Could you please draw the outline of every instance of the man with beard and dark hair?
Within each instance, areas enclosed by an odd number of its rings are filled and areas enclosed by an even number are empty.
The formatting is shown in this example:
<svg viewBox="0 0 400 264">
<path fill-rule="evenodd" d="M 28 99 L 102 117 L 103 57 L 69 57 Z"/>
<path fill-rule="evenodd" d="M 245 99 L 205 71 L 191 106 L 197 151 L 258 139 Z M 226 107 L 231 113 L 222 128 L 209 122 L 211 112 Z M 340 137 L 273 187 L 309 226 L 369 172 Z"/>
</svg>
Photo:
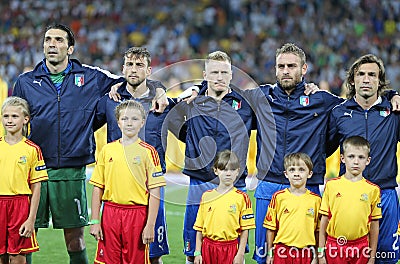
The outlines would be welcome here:
<svg viewBox="0 0 400 264">
<path fill-rule="evenodd" d="M 140 47 L 130 47 L 124 54 L 123 73 L 125 80 L 116 92 L 121 96 L 121 101 L 132 100 L 136 100 L 142 104 L 147 114 L 145 124 L 139 133 L 139 137 L 147 143 L 155 147 L 159 155 L 161 166 L 164 173 L 166 172 L 165 153 L 161 131 L 164 120 L 170 110 L 177 102 L 169 98 L 169 103 L 163 113 L 151 112 L 152 102 L 156 96 L 155 90 L 160 87 L 165 88 L 160 82 L 148 79 L 151 73 L 151 54 L 146 48 Z M 99 100 L 96 109 L 96 113 L 95 128 L 98 128 L 107 123 L 107 142 L 109 143 L 120 138 L 122 134 L 117 122 L 114 112 L 119 103 L 109 98 L 108 93 Z M 156 237 L 155 241 L 150 244 L 150 257 L 151 263 L 162 263 L 161 256 L 169 253 L 169 248 L 167 238 L 167 230 L 165 214 L 164 197 L 164 187 L 160 187 L 161 196 L 159 209 L 156 221 L 155 230 Z"/>
<path fill-rule="evenodd" d="M 75 40 L 74 35 L 70 28 L 61 24 L 54 24 L 46 28 L 43 40 L 43 47 L 44 59 L 36 65 L 34 69 L 20 75 L 14 86 L 13 95 L 26 99 L 29 104 L 31 112 L 31 131 L 29 138 L 41 147 L 50 180 L 41 184 L 41 196 L 35 224 L 35 228 L 48 228 L 51 215 L 53 228 L 64 230 L 64 237 L 67 250 L 72 264 L 88 263 L 84 238 L 84 228 L 88 223 L 88 216 L 86 192 L 86 165 L 94 162 L 95 145 L 92 126 L 94 119 L 94 111 L 97 100 L 108 91 L 110 86 L 123 80 L 119 77 L 99 68 L 81 64 L 78 60 L 70 58 L 75 48 Z M 27 263 L 31 263 L 31 255 L 27 254 Z"/>
<path fill-rule="evenodd" d="M 365 178 L 380 187 L 381 193 L 382 218 L 380 220 L 379 235 L 376 259 L 376 263 L 396 263 L 399 258 L 399 247 L 397 231 L 397 226 L 400 217 L 398 196 L 395 189 L 397 185 L 396 178 L 398 172 L 397 156 L 397 144 L 400 140 L 400 114 L 394 113 L 390 102 L 381 94 L 390 87 L 386 78 L 384 65 L 381 59 L 369 53 L 357 59 L 349 69 L 345 83 L 348 90 L 347 100 L 333 109 L 330 116 L 330 121 L 328 126 L 329 142 L 328 154 L 333 153 L 340 143 L 342 151 L 344 140 L 351 136 L 363 136 L 371 143 L 371 161 L 363 173 Z M 339 175 L 343 175 L 347 170 L 342 162 Z"/>
<path fill-rule="evenodd" d="M 259 181 L 255 194 L 256 202 L 256 247 L 253 257 L 258 263 L 265 263 L 266 255 L 266 230 L 262 225 L 272 196 L 275 192 L 288 187 L 289 183 L 284 174 L 283 160 L 286 154 L 296 152 L 304 152 L 310 156 L 314 164 L 313 177 L 307 181 L 307 188 L 315 193 L 320 194 L 319 185 L 324 184 L 324 178 L 326 167 L 327 148 L 331 149 L 327 134 L 328 119 L 332 109 L 345 100 L 325 91 L 320 91 L 305 95 L 306 85 L 304 77 L 308 68 L 304 51 L 294 44 L 288 43 L 276 50 L 276 73 L 277 83 L 273 85 L 263 85 L 256 89 L 241 91 L 242 96 L 249 102 L 256 114 L 257 122 L 257 177 Z M 386 96 L 392 100 L 393 108 L 398 110 L 398 98 L 395 91 L 389 91 Z M 274 129 L 275 133 L 270 133 Z"/>
<path fill-rule="evenodd" d="M 310 156 L 314 165 L 313 176 L 307 182 L 307 188 L 316 194 L 320 194 L 319 185 L 324 184 L 325 166 L 325 153 L 326 131 L 329 114 L 332 108 L 344 100 L 326 91 L 321 91 L 305 95 L 306 85 L 304 77 L 308 68 L 304 51 L 294 44 L 288 43 L 276 50 L 276 73 L 277 83 L 273 85 L 261 85 L 259 88 L 241 91 L 242 95 L 252 106 L 257 118 L 257 177 L 259 181 L 255 194 L 256 202 L 256 246 L 253 258 L 259 263 L 266 263 L 266 230 L 263 223 L 272 196 L 275 192 L 289 187 L 289 183 L 284 174 L 284 158 L 287 153 L 303 152 Z"/>
</svg>

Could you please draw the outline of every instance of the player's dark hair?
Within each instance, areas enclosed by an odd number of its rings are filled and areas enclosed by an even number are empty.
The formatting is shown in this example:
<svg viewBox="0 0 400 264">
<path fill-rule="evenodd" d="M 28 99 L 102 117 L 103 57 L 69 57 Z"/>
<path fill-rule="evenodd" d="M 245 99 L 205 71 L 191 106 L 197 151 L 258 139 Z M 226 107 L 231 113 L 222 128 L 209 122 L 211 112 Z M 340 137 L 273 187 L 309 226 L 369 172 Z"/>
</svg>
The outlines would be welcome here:
<svg viewBox="0 0 400 264">
<path fill-rule="evenodd" d="M 68 43 L 68 47 L 73 46 L 75 45 L 75 41 L 74 34 L 71 29 L 67 26 L 62 24 L 55 24 L 47 26 L 45 32 L 46 32 L 51 29 L 59 29 L 66 32 L 67 34 Z"/>
<path fill-rule="evenodd" d="M 233 152 L 229 150 L 223 150 L 217 154 L 213 165 L 214 169 L 218 169 L 223 170 L 228 169 L 235 170 L 240 168 L 240 163 L 238 158 L 236 154 Z"/>
<path fill-rule="evenodd" d="M 376 56 L 372 54 L 366 54 L 357 59 L 352 65 L 348 71 L 347 74 L 345 82 L 345 86 L 347 91 L 346 95 L 347 99 L 350 99 L 354 97 L 356 93 L 355 89 L 354 80 L 356 72 L 358 71 L 361 65 L 369 63 L 374 63 L 378 65 L 379 71 L 379 78 L 378 93 L 379 95 L 385 90 L 389 89 L 389 82 L 386 78 L 386 75 L 384 65 L 382 60 Z"/>
<path fill-rule="evenodd" d="M 279 55 L 284 54 L 291 53 L 296 55 L 296 56 L 300 57 L 301 62 L 301 66 L 303 66 L 306 62 L 306 56 L 303 50 L 294 44 L 292 43 L 287 43 L 282 46 L 282 47 L 277 49 L 276 52 L 276 59 Z"/>
<path fill-rule="evenodd" d="M 149 51 L 146 48 L 142 47 L 130 47 L 124 54 L 124 59 L 125 57 L 129 58 L 133 58 L 132 57 L 136 59 L 140 58 L 144 58 L 146 59 L 148 64 L 148 68 L 151 64 L 151 55 Z"/>
<path fill-rule="evenodd" d="M 300 160 L 304 161 L 309 171 L 312 171 L 313 167 L 313 164 L 311 159 L 307 154 L 300 152 L 296 153 L 292 153 L 288 154 L 284 157 L 284 169 L 287 170 L 290 166 L 294 166 L 298 165 L 299 160 Z"/>
<path fill-rule="evenodd" d="M 11 97 L 6 98 L 4 102 L 3 103 L 1 110 L 1 112 L 2 116 L 5 109 L 5 108 L 10 106 L 19 107 L 21 110 L 24 116 L 24 117 L 28 117 L 30 121 L 30 113 L 29 106 L 28 102 L 24 99 L 19 97 L 13 96 L 9 96 Z M 26 137 L 28 134 L 28 127 L 29 121 L 28 123 L 23 125 L 22 130 L 22 135 Z"/>
<path fill-rule="evenodd" d="M 342 146 L 343 151 L 343 155 L 344 154 L 349 146 L 365 148 L 367 151 L 369 157 L 370 151 L 370 145 L 368 141 L 363 137 L 359 136 L 352 136 L 345 139 Z"/>
</svg>

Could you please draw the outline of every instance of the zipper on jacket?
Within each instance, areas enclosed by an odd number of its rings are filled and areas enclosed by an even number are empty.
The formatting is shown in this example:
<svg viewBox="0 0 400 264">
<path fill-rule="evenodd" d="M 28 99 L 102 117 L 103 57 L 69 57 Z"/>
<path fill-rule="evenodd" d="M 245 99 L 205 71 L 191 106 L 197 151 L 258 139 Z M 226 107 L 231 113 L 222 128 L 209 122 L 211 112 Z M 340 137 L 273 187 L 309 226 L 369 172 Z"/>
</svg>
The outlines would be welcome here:
<svg viewBox="0 0 400 264">
<path fill-rule="evenodd" d="M 286 119 L 284 133 L 283 137 L 284 151 L 284 155 L 286 155 L 287 149 L 287 130 L 289 117 L 288 114 L 288 105 L 290 101 L 290 95 L 288 95 L 287 98 L 285 111 L 285 115 Z"/>
<path fill-rule="evenodd" d="M 214 140 L 217 145 L 217 141 L 219 122 L 217 121 L 216 124 L 216 126 L 214 132 Z M 217 113 L 216 120 L 218 120 L 219 120 L 220 109 L 221 101 L 217 101 Z"/>
<path fill-rule="evenodd" d="M 57 97 L 58 111 L 57 116 L 58 114 L 58 153 L 57 162 L 58 168 L 60 167 L 60 163 L 61 149 L 61 123 L 60 118 L 61 120 L 60 107 L 60 103 L 61 99 L 60 94 L 60 90 L 57 90 Z"/>
<path fill-rule="evenodd" d="M 365 122 L 365 128 L 366 134 L 365 136 L 368 141 L 368 110 L 364 110 Z"/>
<path fill-rule="evenodd" d="M 368 131 L 368 110 L 364 110 L 365 122 L 365 139 L 368 140 L 369 140 Z M 364 176 L 369 175 L 369 170 L 368 165 L 365 169 Z"/>
</svg>

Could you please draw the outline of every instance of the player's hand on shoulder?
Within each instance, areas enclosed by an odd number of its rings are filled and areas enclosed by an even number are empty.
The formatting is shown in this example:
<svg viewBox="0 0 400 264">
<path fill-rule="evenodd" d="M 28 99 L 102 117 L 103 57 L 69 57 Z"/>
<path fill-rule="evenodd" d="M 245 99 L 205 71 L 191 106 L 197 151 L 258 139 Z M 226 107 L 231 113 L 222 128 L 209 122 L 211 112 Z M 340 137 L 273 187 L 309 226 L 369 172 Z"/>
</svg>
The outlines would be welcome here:
<svg viewBox="0 0 400 264">
<path fill-rule="evenodd" d="M 199 92 L 199 88 L 195 85 L 193 86 L 188 88 L 181 93 L 178 97 L 178 101 L 186 101 L 187 104 L 189 104 L 198 96 Z"/>
<path fill-rule="evenodd" d="M 121 100 L 121 96 L 120 95 L 117 91 L 118 89 L 122 84 L 122 82 L 120 83 L 114 84 L 111 88 L 109 93 L 108 94 L 109 98 L 115 101 L 115 102 L 119 102 Z"/>
<path fill-rule="evenodd" d="M 163 113 L 166 108 L 169 105 L 168 98 L 167 98 L 165 90 L 162 88 L 156 88 L 156 94 L 152 102 L 152 106 L 150 110 L 159 113 Z"/>
<path fill-rule="evenodd" d="M 400 95 L 397 94 L 393 96 L 391 100 L 392 110 L 397 112 L 400 111 Z"/>
<path fill-rule="evenodd" d="M 306 83 L 305 85 L 305 89 L 304 94 L 307 95 L 313 94 L 318 91 L 320 91 L 319 87 L 316 84 L 312 83 Z"/>
</svg>

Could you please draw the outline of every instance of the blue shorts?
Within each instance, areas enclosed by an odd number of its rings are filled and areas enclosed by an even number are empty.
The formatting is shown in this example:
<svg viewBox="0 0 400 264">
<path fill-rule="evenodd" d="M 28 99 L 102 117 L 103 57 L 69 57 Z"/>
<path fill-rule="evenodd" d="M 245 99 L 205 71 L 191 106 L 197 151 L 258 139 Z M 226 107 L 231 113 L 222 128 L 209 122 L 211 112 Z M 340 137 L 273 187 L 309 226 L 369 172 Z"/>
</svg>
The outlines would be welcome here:
<svg viewBox="0 0 400 264">
<path fill-rule="evenodd" d="M 155 228 L 155 233 L 154 242 L 150 244 L 150 248 L 149 252 L 150 254 L 150 258 L 158 257 L 169 254 L 169 248 L 167 236 L 167 229 L 165 209 L 164 199 L 165 193 L 165 188 L 161 186 L 160 191 L 160 204 L 158 214 L 156 219 Z"/>
<path fill-rule="evenodd" d="M 255 250 L 253 255 L 253 259 L 257 261 L 257 263 L 266 263 L 267 250 L 266 233 L 266 229 L 263 224 L 268 208 L 270 202 L 274 193 L 280 190 L 290 187 L 290 185 L 273 183 L 264 181 L 260 181 L 256 189 L 255 196 L 256 200 L 255 219 L 256 228 L 255 233 Z M 320 193 L 319 186 L 307 186 L 307 189 L 319 195 Z"/>
<path fill-rule="evenodd" d="M 379 264 L 396 263 L 399 259 L 399 237 L 397 233 L 398 224 L 400 219 L 399 206 L 399 202 L 397 193 L 395 189 L 382 189 L 381 192 L 382 218 L 380 219 L 380 223 L 377 252 L 375 263 Z"/>
<path fill-rule="evenodd" d="M 193 229 L 194 224 L 196 219 L 199 206 L 202 195 L 205 191 L 213 189 L 217 187 L 218 185 L 208 182 L 203 182 L 203 181 L 191 178 L 189 187 L 185 213 L 184 220 L 184 229 L 183 233 L 184 249 L 184 254 L 188 256 L 194 256 L 194 253 L 196 245 L 196 235 L 197 231 Z M 241 190 L 246 192 L 245 188 L 239 188 Z"/>
</svg>

